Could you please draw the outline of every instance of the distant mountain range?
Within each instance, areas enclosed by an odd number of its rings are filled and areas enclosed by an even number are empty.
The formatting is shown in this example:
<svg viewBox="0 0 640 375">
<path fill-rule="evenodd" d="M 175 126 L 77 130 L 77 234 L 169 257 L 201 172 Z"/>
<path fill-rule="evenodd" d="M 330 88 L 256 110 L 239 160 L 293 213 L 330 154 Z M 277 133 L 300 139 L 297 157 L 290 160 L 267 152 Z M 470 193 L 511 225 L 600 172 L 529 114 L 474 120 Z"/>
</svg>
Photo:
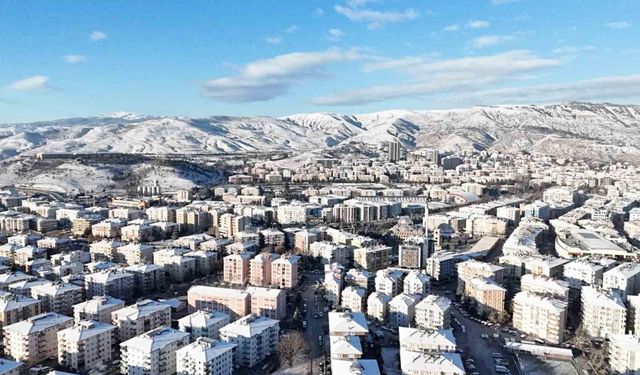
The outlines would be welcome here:
<svg viewBox="0 0 640 375">
<path fill-rule="evenodd" d="M 636 161 L 640 160 L 640 106 L 573 102 L 556 105 L 523 105 L 475 107 L 466 109 L 417 111 L 395 110 L 364 114 L 346 115 L 326 113 L 297 114 L 280 118 L 262 117 L 236 117 L 218 116 L 203 118 L 145 116 L 127 113 L 117 113 L 101 116 L 19 124 L 0 124 L 0 160 L 23 154 L 29 155 L 39 152 L 103 152 L 164 153 L 217 152 L 283 149 L 306 151 L 333 147 L 350 142 L 362 142 L 375 145 L 398 139 L 407 148 L 427 147 L 448 150 L 463 150 L 492 148 L 502 150 L 525 150 L 557 156 Z"/>
</svg>

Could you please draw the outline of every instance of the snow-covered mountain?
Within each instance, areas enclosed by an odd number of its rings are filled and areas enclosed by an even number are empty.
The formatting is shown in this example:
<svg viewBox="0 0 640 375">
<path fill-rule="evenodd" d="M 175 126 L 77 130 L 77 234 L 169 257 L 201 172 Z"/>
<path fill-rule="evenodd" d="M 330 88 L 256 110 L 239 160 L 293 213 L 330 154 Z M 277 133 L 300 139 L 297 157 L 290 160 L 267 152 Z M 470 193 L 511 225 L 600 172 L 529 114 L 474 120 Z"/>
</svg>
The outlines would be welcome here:
<svg viewBox="0 0 640 375">
<path fill-rule="evenodd" d="M 350 142 L 361 142 L 375 145 L 397 139 L 409 148 L 422 147 L 435 147 L 446 150 L 495 148 L 500 149 L 523 149 L 556 155 L 596 158 L 638 160 L 640 155 L 640 106 L 584 103 L 568 103 L 547 106 L 529 105 L 474 107 L 469 109 L 417 111 L 398 110 L 352 115 L 322 113 L 300 114 L 280 118 L 262 117 L 221 117 L 197 118 L 145 116 L 128 113 L 116 113 L 102 116 L 20 124 L 0 124 L 0 159 L 23 154 L 29 155 L 38 152 L 93 152 L 102 151 L 148 153 L 179 153 L 245 151 L 279 149 L 306 151 L 331 147 Z"/>
</svg>

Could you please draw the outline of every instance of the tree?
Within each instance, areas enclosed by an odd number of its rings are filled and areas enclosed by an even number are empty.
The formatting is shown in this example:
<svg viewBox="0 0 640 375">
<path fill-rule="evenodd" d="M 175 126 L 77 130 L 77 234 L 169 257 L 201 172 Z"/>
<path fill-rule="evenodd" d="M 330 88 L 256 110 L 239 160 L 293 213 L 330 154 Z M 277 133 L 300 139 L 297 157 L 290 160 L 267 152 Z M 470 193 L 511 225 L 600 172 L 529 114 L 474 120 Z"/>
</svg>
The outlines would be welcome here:
<svg viewBox="0 0 640 375">
<path fill-rule="evenodd" d="M 306 358 L 309 352 L 309 349 L 307 341 L 302 333 L 297 331 L 294 331 L 287 335 L 281 337 L 277 347 L 278 354 L 281 362 L 289 367 L 291 367 L 297 360 Z"/>
</svg>

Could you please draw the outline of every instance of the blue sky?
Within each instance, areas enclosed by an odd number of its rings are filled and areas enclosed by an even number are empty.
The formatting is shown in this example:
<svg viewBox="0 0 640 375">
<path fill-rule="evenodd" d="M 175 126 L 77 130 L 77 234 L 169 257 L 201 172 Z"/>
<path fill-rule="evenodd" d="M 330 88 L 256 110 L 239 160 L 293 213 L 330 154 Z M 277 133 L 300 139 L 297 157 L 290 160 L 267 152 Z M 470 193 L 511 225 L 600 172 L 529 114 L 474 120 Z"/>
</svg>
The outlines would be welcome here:
<svg viewBox="0 0 640 375">
<path fill-rule="evenodd" d="M 282 115 L 305 112 L 357 113 L 397 108 L 416 109 L 454 108 L 488 104 L 526 104 L 581 100 L 640 103 L 640 5 L 637 1 L 547 0 L 443 0 L 439 1 L 359 0 L 319 1 L 310 0 L 216 1 L 5 1 L 0 2 L 0 122 L 19 122 L 94 115 L 120 111 L 162 115 L 208 116 L 213 115 Z"/>
</svg>

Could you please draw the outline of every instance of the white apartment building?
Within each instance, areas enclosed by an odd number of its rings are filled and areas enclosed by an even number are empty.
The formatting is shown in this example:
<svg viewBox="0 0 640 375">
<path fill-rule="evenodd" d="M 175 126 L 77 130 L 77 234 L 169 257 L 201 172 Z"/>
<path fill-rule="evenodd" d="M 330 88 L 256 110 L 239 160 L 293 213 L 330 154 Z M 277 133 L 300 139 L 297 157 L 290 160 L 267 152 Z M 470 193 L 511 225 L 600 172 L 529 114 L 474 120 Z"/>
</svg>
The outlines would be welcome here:
<svg viewBox="0 0 640 375">
<path fill-rule="evenodd" d="M 16 361 L 12 361 L 7 359 L 4 359 L 0 360 L 0 375 L 20 375 L 22 368 L 24 364 L 22 362 Z"/>
<path fill-rule="evenodd" d="M 50 311 L 70 316 L 73 315 L 73 305 L 77 304 L 83 301 L 83 288 L 73 284 L 56 282 L 51 282 L 51 283 L 33 286 L 31 289 L 31 296 L 36 299 L 42 301 L 42 309 L 45 311 Z"/>
<path fill-rule="evenodd" d="M 121 374 L 126 375 L 171 375 L 175 374 L 177 370 L 176 355 L 177 350 L 189 344 L 190 335 L 188 333 L 165 327 L 159 327 L 125 341 L 120 344 L 121 359 Z"/>
<path fill-rule="evenodd" d="M 84 320 L 79 322 L 74 326 L 62 330 L 57 333 L 58 355 L 58 363 L 64 367 L 80 373 L 84 373 L 96 368 L 97 366 L 110 362 L 113 357 L 113 344 L 116 337 L 116 327 L 112 325 L 88 320 Z"/>
<path fill-rule="evenodd" d="M 330 346 L 330 350 L 331 358 L 340 360 L 357 359 L 361 358 L 363 352 L 360 337 L 356 336 L 330 336 L 329 342 Z"/>
<path fill-rule="evenodd" d="M 521 291 L 524 291 L 539 295 L 552 297 L 567 302 L 569 299 L 569 294 L 570 290 L 568 282 L 542 276 L 535 276 L 531 274 L 528 274 L 521 277 Z"/>
<path fill-rule="evenodd" d="M 133 298 L 135 289 L 135 276 L 130 273 L 110 269 L 90 274 L 85 276 L 84 281 L 86 297 L 91 298 L 94 296 L 103 296 L 107 295 L 127 301 L 131 300 Z"/>
<path fill-rule="evenodd" d="M 636 375 L 640 374 L 640 338 L 634 335 L 626 334 L 617 334 L 609 336 L 609 362 L 610 368 L 614 374 Z"/>
<path fill-rule="evenodd" d="M 68 328 L 73 326 L 73 319 L 67 316 L 51 312 L 34 316 L 20 322 L 4 327 L 3 332 L 4 351 L 7 356 L 14 359 L 31 365 L 36 364 L 48 359 L 52 359 L 57 357 L 57 332 L 63 329 Z"/>
<path fill-rule="evenodd" d="M 585 285 L 588 286 L 598 287 L 602 285 L 604 270 L 604 266 L 598 263 L 593 262 L 586 259 L 578 259 L 576 260 L 564 265 L 563 272 L 564 280 L 568 282 L 571 289 L 579 291 L 581 287 Z"/>
<path fill-rule="evenodd" d="M 153 253 L 153 262 L 155 265 L 162 266 L 169 277 L 174 281 L 180 283 L 195 277 L 196 265 L 196 261 L 194 258 L 183 256 L 190 251 L 186 249 L 166 249 L 164 250 L 159 250 Z"/>
<path fill-rule="evenodd" d="M 153 261 L 153 254 L 154 250 L 153 246 L 145 244 L 128 244 L 121 246 L 116 249 L 116 261 L 130 265 L 134 265 L 152 263 Z"/>
<path fill-rule="evenodd" d="M 372 292 L 367 299 L 367 315 L 381 322 L 385 320 L 387 316 L 388 312 L 388 305 L 391 300 L 391 297 L 385 294 L 377 292 Z"/>
<path fill-rule="evenodd" d="M 389 324 L 393 327 L 408 327 L 413 324 L 415 315 L 415 305 L 420 301 L 421 297 L 413 294 L 401 293 L 393 298 L 389 303 Z"/>
<path fill-rule="evenodd" d="M 349 262 L 353 259 L 353 247 L 343 244 L 336 244 L 324 241 L 313 242 L 309 247 L 309 255 L 316 257 L 321 257 L 324 264 L 330 264 L 336 262 L 341 264 L 345 264 Z"/>
<path fill-rule="evenodd" d="M 418 352 L 440 353 L 445 352 L 455 352 L 457 348 L 457 344 L 451 328 L 445 329 L 438 329 L 428 330 L 404 327 L 399 327 L 398 331 L 399 337 L 399 343 L 401 350 L 406 350 Z"/>
<path fill-rule="evenodd" d="M 124 308 L 126 304 L 122 300 L 108 296 L 95 296 L 93 298 L 75 305 L 73 307 L 74 314 L 73 314 L 76 324 L 83 320 L 90 320 L 110 324 L 112 321 L 112 313 L 117 310 Z"/>
<path fill-rule="evenodd" d="M 257 317 L 254 315 L 248 315 L 220 329 L 220 338 L 228 343 L 237 345 L 234 358 L 236 364 L 247 367 L 252 367 L 257 363 L 263 360 L 276 350 L 279 339 L 279 321 L 264 317 Z"/>
<path fill-rule="evenodd" d="M 233 365 L 234 349 L 237 345 L 215 340 L 207 337 L 199 337 L 192 343 L 176 351 L 176 370 L 178 375 L 233 375 Z"/>
<path fill-rule="evenodd" d="M 41 301 L 28 297 L 8 293 L 6 294 L 0 294 L 0 327 L 1 327 L 13 324 L 39 314 L 42 312 Z"/>
<path fill-rule="evenodd" d="M 603 289 L 618 292 L 624 299 L 628 295 L 640 294 L 640 264 L 628 262 L 619 265 L 603 273 Z"/>
<path fill-rule="evenodd" d="M 433 295 L 429 295 L 415 305 L 415 322 L 417 327 L 424 330 L 441 329 L 449 328 L 451 324 L 451 302 L 447 297 Z"/>
<path fill-rule="evenodd" d="M 566 322 L 568 305 L 566 301 L 542 296 L 526 291 L 523 291 L 516 294 L 513 299 L 513 324 L 515 329 L 553 344 L 559 344 L 563 342 L 564 333 Z"/>
<path fill-rule="evenodd" d="M 375 291 L 386 294 L 393 297 L 399 294 L 403 291 L 403 280 L 404 274 L 400 271 L 391 271 L 387 269 L 382 270 L 378 270 L 376 273 L 375 282 Z"/>
<path fill-rule="evenodd" d="M 228 313 L 218 312 L 197 311 L 178 320 L 178 326 L 180 331 L 190 333 L 192 341 L 199 337 L 206 337 L 214 340 L 219 338 L 219 329 L 230 323 L 230 317 Z"/>
<path fill-rule="evenodd" d="M 504 267 L 474 260 L 468 260 L 457 264 L 458 286 L 456 291 L 460 294 L 464 293 L 465 287 L 465 283 L 473 278 L 482 277 L 493 280 L 499 284 L 503 282 L 504 272 Z"/>
<path fill-rule="evenodd" d="M 329 313 L 329 336 L 366 336 L 369 332 L 367 320 L 364 313 L 356 312 L 337 312 L 333 311 Z"/>
<path fill-rule="evenodd" d="M 323 283 L 325 289 L 324 298 L 330 303 L 334 306 L 339 306 L 341 299 L 341 295 L 344 282 L 343 278 L 340 272 L 326 272 L 324 276 L 324 285 Z"/>
<path fill-rule="evenodd" d="M 118 327 L 118 331 L 119 341 L 122 342 L 156 328 L 164 326 L 171 327 L 171 306 L 163 303 L 150 300 L 144 300 L 134 304 L 112 312 L 112 324 Z"/>
<path fill-rule="evenodd" d="M 404 293 L 411 294 L 415 294 L 425 296 L 429 293 L 430 289 L 430 277 L 423 271 L 415 270 L 411 270 L 406 276 L 403 281 L 403 287 Z"/>
<path fill-rule="evenodd" d="M 601 337 L 606 338 L 612 335 L 625 333 L 627 310 L 621 297 L 616 293 L 611 294 L 605 292 L 601 292 L 592 287 L 582 287 L 581 298 L 581 306 L 582 326 L 587 333 L 593 337 Z"/>
<path fill-rule="evenodd" d="M 341 306 L 355 312 L 364 312 L 366 305 L 365 306 L 366 298 L 366 290 L 362 288 L 357 288 L 353 286 L 348 286 L 342 291 L 341 296 Z"/>
</svg>

